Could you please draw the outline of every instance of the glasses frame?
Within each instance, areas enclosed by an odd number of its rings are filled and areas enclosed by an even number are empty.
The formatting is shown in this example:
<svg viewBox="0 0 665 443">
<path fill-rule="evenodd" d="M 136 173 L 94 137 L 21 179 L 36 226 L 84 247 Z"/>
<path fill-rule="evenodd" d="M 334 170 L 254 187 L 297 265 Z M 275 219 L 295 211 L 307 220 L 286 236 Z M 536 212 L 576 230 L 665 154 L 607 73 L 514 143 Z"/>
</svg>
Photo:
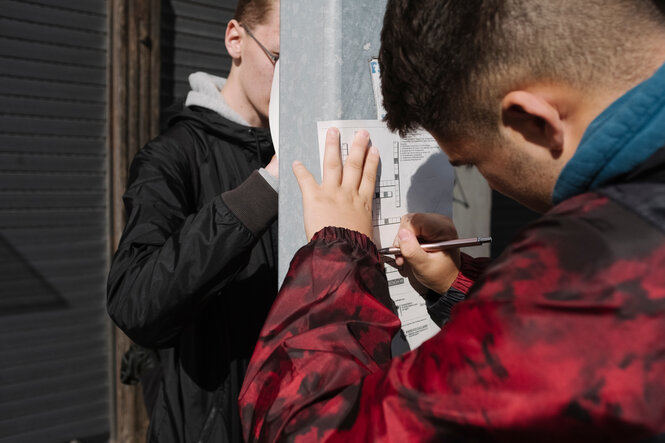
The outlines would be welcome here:
<svg viewBox="0 0 665 443">
<path fill-rule="evenodd" d="M 275 54 L 269 50 L 254 36 L 252 32 L 246 24 L 240 23 L 239 25 L 243 28 L 252 39 L 256 42 L 273 64 L 276 64 L 279 59 L 279 55 Z"/>
</svg>

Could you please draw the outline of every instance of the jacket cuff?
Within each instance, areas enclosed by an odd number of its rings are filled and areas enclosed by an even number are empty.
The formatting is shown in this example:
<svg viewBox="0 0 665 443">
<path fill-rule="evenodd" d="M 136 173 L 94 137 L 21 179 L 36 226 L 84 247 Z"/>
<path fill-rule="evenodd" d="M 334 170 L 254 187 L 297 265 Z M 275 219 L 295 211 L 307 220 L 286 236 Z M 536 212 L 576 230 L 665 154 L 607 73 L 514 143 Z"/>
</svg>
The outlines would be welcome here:
<svg viewBox="0 0 665 443">
<path fill-rule="evenodd" d="M 377 247 L 369 237 L 363 233 L 345 228 L 329 226 L 320 230 L 314 234 L 310 242 L 311 243 L 318 241 L 327 244 L 339 242 L 345 242 L 354 248 L 352 253 L 357 253 L 368 254 L 378 262 L 380 258 Z"/>
<path fill-rule="evenodd" d="M 484 271 L 492 259 L 485 257 L 474 258 L 464 253 L 460 253 L 461 262 L 460 271 L 456 279 L 453 283 L 451 287 L 461 292 L 466 295 L 471 287 Z"/>
<path fill-rule="evenodd" d="M 320 251 L 313 254 L 323 261 L 311 266 L 315 268 L 328 265 L 332 269 L 339 269 L 339 262 L 346 263 L 342 268 L 346 269 L 343 274 L 337 274 L 334 278 L 347 279 L 350 274 L 354 274 L 356 283 L 363 287 L 363 291 L 378 301 L 396 315 L 397 309 L 389 293 L 388 284 L 377 247 L 368 236 L 359 232 L 345 228 L 328 226 L 315 233 L 308 245 L 304 247 Z M 331 260 L 338 263 L 327 262 L 324 260 Z M 328 253 L 332 251 L 337 251 L 332 255 Z M 336 288 L 338 283 L 333 283 Z"/>
<path fill-rule="evenodd" d="M 439 294 L 431 290 L 426 294 L 425 299 L 428 312 L 432 320 L 441 328 L 450 318 L 452 309 L 455 305 L 465 299 L 465 294 L 452 286 L 445 294 Z"/>
<path fill-rule="evenodd" d="M 261 235 L 277 218 L 278 206 L 278 194 L 257 171 L 253 171 L 250 175 L 241 185 L 229 191 L 222 193 L 221 197 L 224 203 L 245 226 L 257 237 Z"/>
</svg>

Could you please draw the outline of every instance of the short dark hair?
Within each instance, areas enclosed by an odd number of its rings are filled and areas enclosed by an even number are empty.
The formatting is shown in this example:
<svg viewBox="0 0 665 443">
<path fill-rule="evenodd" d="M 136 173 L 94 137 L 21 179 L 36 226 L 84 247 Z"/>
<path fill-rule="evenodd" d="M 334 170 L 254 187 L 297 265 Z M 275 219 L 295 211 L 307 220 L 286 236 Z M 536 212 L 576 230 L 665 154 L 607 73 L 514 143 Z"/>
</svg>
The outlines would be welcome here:
<svg viewBox="0 0 665 443">
<path fill-rule="evenodd" d="M 499 101 L 507 92 L 528 82 L 563 82 L 577 88 L 601 88 L 638 78 L 646 53 L 645 42 L 657 32 L 665 31 L 662 12 L 649 0 L 388 0 L 382 33 L 379 59 L 386 120 L 389 127 L 403 134 L 422 127 L 444 138 L 452 140 L 471 135 L 475 137 L 496 136 L 500 116 Z"/>
<path fill-rule="evenodd" d="M 239 0 L 236 7 L 235 13 L 233 18 L 239 22 L 252 26 L 260 25 L 264 23 L 268 15 L 278 0 Z"/>
</svg>

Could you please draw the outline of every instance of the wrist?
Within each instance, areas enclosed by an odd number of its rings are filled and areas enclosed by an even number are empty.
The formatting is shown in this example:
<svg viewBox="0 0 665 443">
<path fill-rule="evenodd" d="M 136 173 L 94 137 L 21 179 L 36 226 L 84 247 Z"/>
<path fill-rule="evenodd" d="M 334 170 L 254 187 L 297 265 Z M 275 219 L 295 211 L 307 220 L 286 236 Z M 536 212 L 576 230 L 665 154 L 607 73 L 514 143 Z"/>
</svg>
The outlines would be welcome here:
<svg viewBox="0 0 665 443">
<path fill-rule="evenodd" d="M 453 285 L 456 281 L 460 273 L 457 269 L 456 271 L 444 277 L 438 284 L 434 285 L 430 289 L 436 292 L 441 295 L 445 294 Z"/>
</svg>

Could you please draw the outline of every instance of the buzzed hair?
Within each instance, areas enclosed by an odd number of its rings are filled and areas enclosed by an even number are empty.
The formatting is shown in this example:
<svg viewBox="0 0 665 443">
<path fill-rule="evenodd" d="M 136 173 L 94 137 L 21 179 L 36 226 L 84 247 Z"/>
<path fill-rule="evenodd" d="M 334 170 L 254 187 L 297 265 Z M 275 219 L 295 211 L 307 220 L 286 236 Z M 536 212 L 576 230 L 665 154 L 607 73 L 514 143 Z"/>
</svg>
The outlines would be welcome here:
<svg viewBox="0 0 665 443">
<path fill-rule="evenodd" d="M 661 1 L 636 0 L 388 0 L 381 37 L 380 64 L 386 121 L 389 127 L 404 134 L 421 126 L 447 140 L 469 137 L 496 137 L 500 115 L 499 102 L 505 94 L 526 84 L 556 82 L 582 89 L 597 88 L 627 84 L 642 75 L 649 48 L 645 44 L 654 33 L 665 31 Z"/>
<path fill-rule="evenodd" d="M 254 26 L 264 24 L 268 16 L 272 9 L 279 0 L 239 0 L 236 7 L 235 13 L 233 18 L 239 22 L 250 26 Z"/>
</svg>

